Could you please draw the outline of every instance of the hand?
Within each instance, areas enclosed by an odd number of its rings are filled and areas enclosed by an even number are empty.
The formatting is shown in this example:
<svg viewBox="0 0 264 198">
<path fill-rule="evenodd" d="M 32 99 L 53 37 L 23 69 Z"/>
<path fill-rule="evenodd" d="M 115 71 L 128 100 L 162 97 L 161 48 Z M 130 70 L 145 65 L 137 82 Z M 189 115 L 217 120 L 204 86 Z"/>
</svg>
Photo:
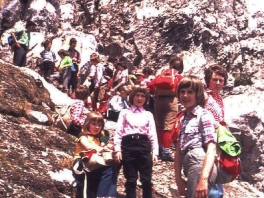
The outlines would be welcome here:
<svg viewBox="0 0 264 198">
<path fill-rule="evenodd" d="M 72 58 L 72 62 L 75 63 L 76 63 L 77 59 L 76 58 Z"/>
<path fill-rule="evenodd" d="M 196 191 L 195 198 L 203 198 L 207 197 L 208 193 L 208 180 L 206 179 L 201 179 L 203 180 L 200 179 L 198 184 L 196 188 Z"/>
<path fill-rule="evenodd" d="M 114 95 L 115 93 L 115 89 L 113 87 L 110 91 L 111 95 Z"/>
<path fill-rule="evenodd" d="M 19 43 L 17 42 L 16 41 L 15 45 L 18 49 L 19 48 L 21 47 Z"/>
<path fill-rule="evenodd" d="M 115 161 L 119 163 L 120 163 L 122 159 L 122 155 L 121 151 L 117 151 L 119 152 L 116 152 L 115 157 Z"/>
<path fill-rule="evenodd" d="M 187 185 L 187 183 L 184 179 L 180 178 L 180 180 L 176 180 L 177 188 L 178 186 L 178 192 L 181 194 L 179 195 L 186 196 L 187 195 L 186 191 Z"/>
<path fill-rule="evenodd" d="M 157 164 L 158 160 L 157 156 L 153 153 L 152 156 L 153 166 Z"/>
</svg>

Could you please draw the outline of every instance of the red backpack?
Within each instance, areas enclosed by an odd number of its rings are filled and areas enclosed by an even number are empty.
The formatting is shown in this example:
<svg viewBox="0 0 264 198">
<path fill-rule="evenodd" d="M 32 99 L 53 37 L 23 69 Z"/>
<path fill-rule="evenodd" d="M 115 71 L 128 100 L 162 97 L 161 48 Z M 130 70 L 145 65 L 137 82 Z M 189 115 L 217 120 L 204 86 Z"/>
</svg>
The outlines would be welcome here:
<svg viewBox="0 0 264 198">
<path fill-rule="evenodd" d="M 157 94 L 160 95 L 168 96 L 172 95 L 176 95 L 176 92 L 178 84 L 178 77 L 177 79 L 178 71 L 175 69 L 170 69 L 172 68 L 168 69 L 167 69 L 161 72 L 161 74 L 156 77 L 156 83 L 155 85 Z"/>
</svg>

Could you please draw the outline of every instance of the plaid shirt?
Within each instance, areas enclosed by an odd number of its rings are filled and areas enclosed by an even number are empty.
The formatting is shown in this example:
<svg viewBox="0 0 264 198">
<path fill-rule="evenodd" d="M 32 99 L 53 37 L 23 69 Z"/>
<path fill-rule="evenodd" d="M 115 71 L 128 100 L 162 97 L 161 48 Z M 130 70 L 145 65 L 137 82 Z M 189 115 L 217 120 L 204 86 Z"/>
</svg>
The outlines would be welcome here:
<svg viewBox="0 0 264 198">
<path fill-rule="evenodd" d="M 70 116 L 74 124 L 81 127 L 84 123 L 86 118 L 89 111 L 85 108 L 85 103 L 81 100 L 76 100 L 76 101 L 71 107 L 70 112 Z"/>
<path fill-rule="evenodd" d="M 180 135 L 180 141 L 181 153 L 185 153 L 188 149 L 199 148 L 203 147 L 203 143 L 206 144 L 209 142 L 216 142 L 215 134 L 214 119 L 214 118 L 211 113 L 207 110 L 199 106 L 197 106 L 190 112 L 184 112 L 184 116 L 181 120 Z M 203 133 L 203 137 L 202 139 L 202 134 L 200 133 Z"/>
<path fill-rule="evenodd" d="M 206 91 L 208 95 L 208 100 L 205 108 L 210 111 L 213 115 L 215 119 L 215 121 L 220 122 L 224 121 L 224 109 L 222 97 L 217 94 L 209 89 Z"/>
</svg>

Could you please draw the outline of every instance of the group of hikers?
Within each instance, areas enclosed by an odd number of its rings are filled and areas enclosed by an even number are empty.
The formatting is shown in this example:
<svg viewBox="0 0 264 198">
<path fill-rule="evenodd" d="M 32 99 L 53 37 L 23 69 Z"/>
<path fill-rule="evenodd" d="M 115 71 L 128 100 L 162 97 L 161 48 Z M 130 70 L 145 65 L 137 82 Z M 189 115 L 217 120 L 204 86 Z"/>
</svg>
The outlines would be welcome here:
<svg viewBox="0 0 264 198">
<path fill-rule="evenodd" d="M 62 61 L 56 66 L 56 54 L 50 50 L 52 42 L 48 40 L 44 42 L 44 51 L 40 52 L 43 59 L 44 78 L 50 83 L 55 79 L 60 79 L 63 86 L 63 92 L 69 94 L 70 85 L 72 90 L 71 98 L 76 99 L 70 110 L 71 118 L 73 123 L 68 132 L 76 137 L 76 147 L 73 166 L 78 171 L 86 174 L 78 174 L 73 170 L 73 174 L 77 183 L 76 197 L 117 197 L 117 176 L 122 165 L 125 179 L 125 191 L 127 197 L 136 198 L 136 190 L 138 174 L 142 185 L 142 197 L 147 198 L 152 197 L 152 188 L 156 187 L 151 183 L 153 168 L 159 159 L 166 162 L 174 162 L 175 174 L 175 180 L 180 194 L 189 198 L 202 198 L 206 197 L 215 198 L 223 197 L 223 186 L 219 181 L 218 171 L 215 162 L 217 140 L 215 130 L 218 125 L 225 126 L 223 101 L 220 95 L 223 87 L 227 82 L 227 72 L 224 66 L 216 65 L 209 66 L 205 71 L 205 85 L 197 76 L 186 76 L 182 75 L 184 68 L 183 59 L 177 56 L 171 56 L 168 67 L 160 70 L 154 75 L 151 68 L 137 69 L 130 74 L 125 63 L 117 60 L 107 64 L 102 64 L 98 53 L 90 54 L 90 62 L 83 77 L 78 65 L 81 61 L 80 53 L 75 49 L 77 40 L 71 37 L 68 50 L 61 49 L 58 53 Z M 113 151 L 115 164 L 110 166 L 106 166 L 93 170 L 85 169 L 83 159 L 90 160 L 92 155 L 102 153 L 107 150 Z M 28 46 L 26 35 L 15 41 L 14 62 L 19 66 L 24 66 L 17 62 L 24 62 L 24 58 L 18 61 L 17 57 L 22 55 Z M 114 137 L 114 146 L 106 146 L 108 133 L 104 130 L 105 118 L 110 119 L 117 122 Z M 180 111 L 182 114 L 179 131 L 175 131 L 175 123 Z M 25 27 L 29 33 L 34 24 L 30 23 Z M 175 155 L 171 156 L 171 145 L 175 146 Z M 84 150 L 89 153 L 88 157 L 83 157 Z"/>
</svg>

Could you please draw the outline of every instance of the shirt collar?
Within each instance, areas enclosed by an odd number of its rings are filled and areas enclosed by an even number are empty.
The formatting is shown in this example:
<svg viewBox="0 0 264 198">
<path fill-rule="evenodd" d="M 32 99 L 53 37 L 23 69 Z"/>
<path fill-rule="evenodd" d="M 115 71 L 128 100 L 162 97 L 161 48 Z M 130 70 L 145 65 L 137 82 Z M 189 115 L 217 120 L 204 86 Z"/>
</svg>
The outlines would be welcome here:
<svg viewBox="0 0 264 198">
<path fill-rule="evenodd" d="M 199 105 L 197 105 L 193 110 L 187 113 L 185 110 L 184 114 L 186 115 L 190 114 L 191 112 L 191 114 L 198 115 L 199 111 L 202 107 Z"/>
<path fill-rule="evenodd" d="M 130 107 L 130 108 L 133 113 L 137 112 L 141 112 L 145 110 L 144 109 L 143 107 L 137 107 L 133 105 Z"/>
</svg>

